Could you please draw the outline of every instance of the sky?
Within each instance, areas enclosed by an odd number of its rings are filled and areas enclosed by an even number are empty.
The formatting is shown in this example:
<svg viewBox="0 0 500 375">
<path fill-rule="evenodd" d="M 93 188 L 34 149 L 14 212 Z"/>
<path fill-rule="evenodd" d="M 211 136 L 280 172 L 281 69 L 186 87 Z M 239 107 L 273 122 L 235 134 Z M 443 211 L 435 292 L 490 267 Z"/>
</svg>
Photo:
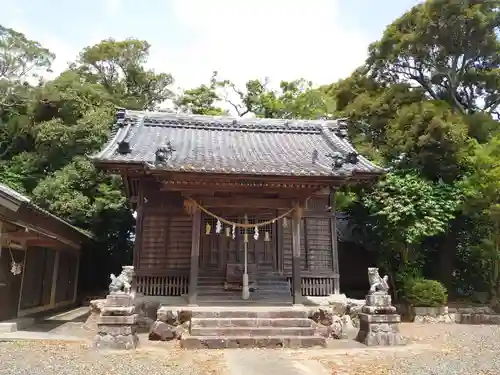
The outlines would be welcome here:
<svg viewBox="0 0 500 375">
<path fill-rule="evenodd" d="M 217 70 L 221 79 L 230 79 L 239 86 L 250 79 L 270 77 L 272 83 L 300 78 L 305 78 L 317 84 L 327 84 L 347 76 L 365 60 L 369 44 L 379 38 L 388 24 L 416 4 L 417 0 L 148 0 L 141 2 L 134 0 L 0 0 L 0 24 L 24 33 L 28 38 L 36 40 L 56 54 L 57 58 L 53 66 L 54 74 L 60 73 L 78 54 L 84 47 L 108 38 L 121 39 L 132 37 L 146 40 L 152 45 L 148 66 L 158 72 L 170 72 L 175 80 L 174 88 L 189 88 L 208 82 L 212 71 Z"/>
</svg>

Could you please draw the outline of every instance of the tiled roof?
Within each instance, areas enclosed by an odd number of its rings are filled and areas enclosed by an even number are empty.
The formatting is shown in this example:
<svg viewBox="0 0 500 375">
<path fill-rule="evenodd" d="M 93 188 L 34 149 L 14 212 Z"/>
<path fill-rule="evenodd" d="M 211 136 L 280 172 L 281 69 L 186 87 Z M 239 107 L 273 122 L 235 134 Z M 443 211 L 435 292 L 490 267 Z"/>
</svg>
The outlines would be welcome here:
<svg viewBox="0 0 500 375">
<path fill-rule="evenodd" d="M 383 173 L 383 169 L 373 164 L 363 157 L 359 155 L 347 139 L 346 124 L 340 120 L 290 120 L 221 117 L 121 110 L 117 114 L 117 119 L 112 138 L 100 153 L 94 156 L 96 163 L 144 163 L 146 167 L 175 171 L 267 175 L 308 176 L 341 176 L 354 173 Z"/>
<path fill-rule="evenodd" d="M 93 238 L 89 234 L 82 230 L 72 225 L 67 222 L 36 205 L 26 196 L 12 189 L 6 185 L 0 183 L 0 207 L 4 207 L 9 210 L 15 212 L 21 207 L 30 207 L 33 211 L 38 212 L 47 220 L 57 222 L 57 224 L 66 227 L 70 230 L 78 233 L 78 235 L 83 236 L 89 238 Z"/>
</svg>

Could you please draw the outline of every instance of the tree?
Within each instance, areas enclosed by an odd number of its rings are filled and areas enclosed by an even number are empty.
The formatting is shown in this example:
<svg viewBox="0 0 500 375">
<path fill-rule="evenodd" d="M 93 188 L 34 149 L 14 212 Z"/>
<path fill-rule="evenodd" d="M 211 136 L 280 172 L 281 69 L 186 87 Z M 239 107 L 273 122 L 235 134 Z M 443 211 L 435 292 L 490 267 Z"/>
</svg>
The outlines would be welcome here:
<svg viewBox="0 0 500 375">
<path fill-rule="evenodd" d="M 500 44 L 498 38 L 498 32 L 500 25 L 500 0 L 485 1 L 473 0 L 450 2 L 445 2 L 438 0 L 429 0 L 415 6 L 387 27 L 381 39 L 370 46 L 369 57 L 367 65 L 374 77 L 381 81 L 394 83 L 399 82 L 409 83 L 423 88 L 428 96 L 435 100 L 445 100 L 461 114 L 472 114 L 479 111 L 484 111 L 498 116 L 497 109 L 500 104 L 499 88 L 500 78 Z"/>
<path fill-rule="evenodd" d="M 113 39 L 107 39 L 95 45 L 86 48 L 81 52 L 80 57 L 72 70 L 77 70 L 88 83 L 97 83 L 103 86 L 113 99 L 115 104 L 130 109 L 153 109 L 173 95 L 169 87 L 173 82 L 172 76 L 167 73 L 157 73 L 144 67 L 149 55 L 150 44 L 145 41 L 134 39 L 129 39 L 122 41 L 117 41 Z"/>
<path fill-rule="evenodd" d="M 22 83 L 32 78 L 38 78 L 40 74 L 49 70 L 55 55 L 35 41 L 28 39 L 25 35 L 14 30 L 0 25 L 0 80 L 13 81 L 18 83 Z"/>
<path fill-rule="evenodd" d="M 211 78 L 209 86 L 204 84 L 192 89 L 186 90 L 173 101 L 177 109 L 189 113 L 203 115 L 223 115 L 228 112 L 223 109 L 216 106 L 216 103 L 220 102 L 221 98 L 217 92 L 219 85 L 217 78 L 217 72 L 214 72 Z"/>
<path fill-rule="evenodd" d="M 225 92 L 224 98 L 232 107 L 238 116 L 243 116 L 249 113 L 253 113 L 256 117 L 269 118 L 300 119 L 316 119 L 320 117 L 332 117 L 335 111 L 335 101 L 321 88 L 314 88 L 312 82 L 303 79 L 299 79 L 292 81 L 281 81 L 279 90 L 274 90 L 269 87 L 269 82 L 266 78 L 263 82 L 259 80 L 249 80 L 245 86 L 245 90 L 238 89 L 235 84 L 228 80 L 218 82 L 219 86 L 223 88 Z"/>
<path fill-rule="evenodd" d="M 392 276 L 392 281 L 398 281 L 401 289 L 407 278 L 421 277 L 422 266 L 425 256 L 421 246 L 425 239 L 439 235 L 448 230 L 450 221 L 454 219 L 462 202 L 462 198 L 459 187 L 443 183 L 428 181 L 413 173 L 405 173 L 396 172 L 387 174 L 373 189 L 364 191 L 360 198 L 362 209 L 357 213 L 360 221 L 361 235 L 371 242 L 369 246 L 375 246 L 379 255 L 379 261 Z"/>
</svg>

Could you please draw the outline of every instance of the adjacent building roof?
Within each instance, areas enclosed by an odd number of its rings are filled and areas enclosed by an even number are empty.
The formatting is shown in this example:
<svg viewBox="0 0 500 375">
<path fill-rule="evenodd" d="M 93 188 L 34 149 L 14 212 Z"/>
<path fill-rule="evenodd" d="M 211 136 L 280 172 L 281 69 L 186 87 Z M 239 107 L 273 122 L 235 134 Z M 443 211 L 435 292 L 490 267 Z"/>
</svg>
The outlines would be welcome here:
<svg viewBox="0 0 500 375">
<path fill-rule="evenodd" d="M 358 154 L 347 138 L 346 124 L 341 120 L 291 120 L 221 117 L 137 111 L 119 110 L 111 139 L 101 152 L 93 157 L 97 164 L 135 164 L 142 163 L 145 167 L 173 171 L 294 176 L 339 176 L 355 174 L 380 174 L 385 171 Z"/>
<path fill-rule="evenodd" d="M 83 242 L 92 238 L 89 234 L 74 226 L 32 203 L 30 199 L 5 185 L 0 183 L 0 218 L 22 227 L 32 230 L 46 236 L 74 246 L 80 246 Z"/>
</svg>

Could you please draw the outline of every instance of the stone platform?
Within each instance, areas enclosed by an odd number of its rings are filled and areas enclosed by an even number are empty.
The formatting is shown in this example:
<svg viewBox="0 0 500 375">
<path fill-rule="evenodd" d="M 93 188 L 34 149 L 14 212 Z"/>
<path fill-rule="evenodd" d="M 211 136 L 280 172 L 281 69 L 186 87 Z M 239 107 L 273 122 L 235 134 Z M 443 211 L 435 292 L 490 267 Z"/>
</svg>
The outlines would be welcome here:
<svg viewBox="0 0 500 375">
<path fill-rule="evenodd" d="M 358 334 L 356 340 L 368 346 L 387 346 L 402 345 L 406 344 L 406 340 L 399 334 L 399 323 L 402 321 L 400 315 L 396 313 L 396 308 L 391 305 L 391 296 L 388 294 L 370 294 L 366 296 L 366 305 L 362 307 L 361 313 L 359 315 L 360 325 Z"/>
<path fill-rule="evenodd" d="M 189 335 L 184 335 L 181 339 L 181 347 L 190 349 L 254 348 L 293 348 L 326 347 L 326 338 L 316 335 L 316 328 L 313 321 L 308 318 L 308 310 L 302 307 L 270 307 L 215 307 L 209 308 L 195 307 L 191 308 L 191 323 Z"/>
</svg>

